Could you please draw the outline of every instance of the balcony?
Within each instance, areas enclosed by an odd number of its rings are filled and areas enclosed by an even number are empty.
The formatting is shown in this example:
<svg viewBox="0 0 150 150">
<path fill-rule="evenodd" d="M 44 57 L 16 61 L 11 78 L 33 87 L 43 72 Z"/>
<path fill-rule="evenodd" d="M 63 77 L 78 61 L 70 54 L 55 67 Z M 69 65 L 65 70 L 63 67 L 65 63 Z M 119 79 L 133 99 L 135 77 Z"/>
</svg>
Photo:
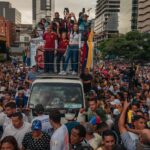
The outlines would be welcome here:
<svg viewBox="0 0 150 150">
<path fill-rule="evenodd" d="M 140 22 L 142 22 L 148 19 L 150 19 L 150 12 L 147 13 L 143 15 L 139 15 L 138 20 Z"/>
<path fill-rule="evenodd" d="M 149 6 L 150 6 L 150 1 L 148 0 L 142 3 L 139 2 L 139 9 L 143 9 Z"/>
</svg>

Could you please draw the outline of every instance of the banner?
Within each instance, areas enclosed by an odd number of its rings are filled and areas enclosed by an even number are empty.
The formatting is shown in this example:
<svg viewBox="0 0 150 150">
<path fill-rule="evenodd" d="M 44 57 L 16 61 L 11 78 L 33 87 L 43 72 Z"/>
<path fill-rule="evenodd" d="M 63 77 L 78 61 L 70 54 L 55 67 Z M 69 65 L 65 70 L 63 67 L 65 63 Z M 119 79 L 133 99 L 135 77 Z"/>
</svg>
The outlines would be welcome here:
<svg viewBox="0 0 150 150">
<path fill-rule="evenodd" d="M 31 39 L 30 44 L 30 53 L 31 67 L 35 65 L 36 65 L 36 61 L 37 49 L 40 47 L 44 46 L 44 41 L 42 37 L 38 37 L 40 38 L 35 38 Z"/>
</svg>

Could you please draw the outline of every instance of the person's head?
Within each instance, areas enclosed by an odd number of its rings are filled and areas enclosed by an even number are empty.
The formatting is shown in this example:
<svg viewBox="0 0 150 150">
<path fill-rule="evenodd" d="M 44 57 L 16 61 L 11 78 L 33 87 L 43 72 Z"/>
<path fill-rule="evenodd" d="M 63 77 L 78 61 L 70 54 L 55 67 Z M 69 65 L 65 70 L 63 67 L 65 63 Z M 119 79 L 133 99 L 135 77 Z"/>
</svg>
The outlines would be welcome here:
<svg viewBox="0 0 150 150">
<path fill-rule="evenodd" d="M 59 12 L 55 12 L 55 18 L 57 18 L 58 19 L 60 15 L 59 16 Z"/>
<path fill-rule="evenodd" d="M 138 110 L 138 105 L 136 104 L 132 104 L 131 109 L 134 113 Z"/>
<path fill-rule="evenodd" d="M 89 107 L 91 110 L 92 111 L 96 111 L 98 106 L 97 99 L 96 98 L 92 98 L 90 99 L 89 100 Z"/>
<path fill-rule="evenodd" d="M 54 110 L 50 112 L 49 117 L 50 122 L 54 129 L 57 125 L 60 125 L 61 121 L 61 115 L 59 111 L 58 110 Z"/>
<path fill-rule="evenodd" d="M 87 67 L 84 71 L 84 74 L 87 75 L 89 74 L 89 69 Z"/>
<path fill-rule="evenodd" d="M 119 88 L 116 84 L 113 86 L 114 90 L 115 91 L 119 89 Z"/>
<path fill-rule="evenodd" d="M 42 104 L 37 104 L 35 107 L 35 111 L 36 115 L 42 115 L 44 112 L 44 108 Z"/>
<path fill-rule="evenodd" d="M 49 33 L 52 32 L 53 28 L 53 26 L 54 25 L 50 24 L 47 29 L 48 34 Z"/>
<path fill-rule="evenodd" d="M 43 24 L 46 23 L 46 19 L 44 18 L 42 18 L 41 21 Z"/>
<path fill-rule="evenodd" d="M 113 132 L 114 131 L 109 130 L 105 130 L 107 131 L 104 131 L 102 136 L 103 142 L 105 149 L 109 150 L 113 150 L 112 149 L 116 142 L 115 135 Z"/>
<path fill-rule="evenodd" d="M 136 113 L 137 116 L 142 116 L 143 118 L 144 114 L 141 110 L 137 110 Z"/>
<path fill-rule="evenodd" d="M 136 99 L 139 100 L 140 99 L 141 93 L 138 91 L 136 94 Z"/>
<path fill-rule="evenodd" d="M 150 120 L 149 119 L 149 113 L 145 112 L 144 111 L 144 115 L 143 115 L 146 121 Z"/>
<path fill-rule="evenodd" d="M 94 126 L 90 123 L 85 123 L 84 126 L 86 130 L 86 136 L 89 135 L 93 135 L 94 131 Z"/>
<path fill-rule="evenodd" d="M 80 144 L 80 141 L 81 143 L 84 138 L 85 138 L 86 134 L 86 130 L 83 125 L 79 125 L 75 127 L 71 130 L 71 134 L 70 141 L 72 145 L 79 144 Z"/>
<path fill-rule="evenodd" d="M 97 131 L 101 136 L 103 132 L 110 129 L 109 128 L 109 127 L 107 123 L 105 122 L 101 122 L 101 123 L 97 125 Z"/>
<path fill-rule="evenodd" d="M 12 102 L 10 102 L 6 104 L 5 107 L 5 112 L 7 116 L 7 117 L 11 117 L 14 112 L 15 114 L 16 110 L 16 103 Z"/>
<path fill-rule="evenodd" d="M 73 30 L 74 32 L 78 32 L 78 24 L 76 23 L 74 23 Z"/>
<path fill-rule="evenodd" d="M 67 37 L 67 33 L 65 32 L 63 32 L 61 36 L 63 38 L 61 39 L 66 39 Z"/>
<path fill-rule="evenodd" d="M 142 130 L 145 128 L 145 118 L 142 116 L 135 115 L 133 119 L 133 124 L 135 128 L 135 129 Z"/>
<path fill-rule="evenodd" d="M 36 66 L 34 66 L 36 65 L 32 66 L 32 72 L 35 72 L 36 70 Z"/>
<path fill-rule="evenodd" d="M 40 136 L 41 135 L 42 125 L 41 121 L 39 120 L 34 120 L 32 124 L 31 131 L 32 129 L 32 136 L 35 138 Z"/>
<path fill-rule="evenodd" d="M 5 95 L 5 100 L 8 100 L 8 102 L 11 98 L 11 93 L 10 92 L 6 92 Z"/>
<path fill-rule="evenodd" d="M 24 90 L 19 90 L 18 92 L 18 96 L 19 98 L 23 98 L 24 92 Z"/>
<path fill-rule="evenodd" d="M 3 150 L 19 150 L 17 141 L 16 140 L 13 136 L 7 136 L 2 140 L 0 146 L 1 144 L 0 149 Z"/>
<path fill-rule="evenodd" d="M 22 127 L 23 125 L 23 116 L 21 112 L 16 112 L 12 114 L 12 118 L 11 116 L 13 126 L 18 129 Z"/>
</svg>

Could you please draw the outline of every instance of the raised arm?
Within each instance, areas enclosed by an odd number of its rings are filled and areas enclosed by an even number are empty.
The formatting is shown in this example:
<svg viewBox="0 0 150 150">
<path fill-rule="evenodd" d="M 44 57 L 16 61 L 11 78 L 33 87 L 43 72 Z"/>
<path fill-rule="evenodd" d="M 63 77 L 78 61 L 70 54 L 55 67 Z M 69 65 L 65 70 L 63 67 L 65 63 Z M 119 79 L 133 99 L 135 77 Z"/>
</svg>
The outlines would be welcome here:
<svg viewBox="0 0 150 150">
<path fill-rule="evenodd" d="M 118 124 L 120 133 L 124 133 L 128 131 L 127 130 L 125 126 L 125 119 L 127 110 L 130 104 L 131 103 L 129 103 L 126 101 L 125 100 L 122 112 L 119 119 L 119 123 Z"/>
</svg>

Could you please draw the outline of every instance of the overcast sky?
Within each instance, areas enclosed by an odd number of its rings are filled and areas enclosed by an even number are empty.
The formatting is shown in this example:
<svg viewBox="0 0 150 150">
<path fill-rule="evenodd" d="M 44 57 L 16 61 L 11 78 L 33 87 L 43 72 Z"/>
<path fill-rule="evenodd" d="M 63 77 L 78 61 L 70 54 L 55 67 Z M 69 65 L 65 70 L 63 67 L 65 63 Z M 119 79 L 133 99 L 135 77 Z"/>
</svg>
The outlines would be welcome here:
<svg viewBox="0 0 150 150">
<path fill-rule="evenodd" d="M 96 0 L 55 0 L 55 11 L 56 11 L 60 12 L 61 16 L 62 16 L 64 8 L 67 7 L 71 10 L 70 11 L 77 13 L 75 14 L 77 15 L 82 9 L 83 8 L 90 9 L 88 8 L 93 8 L 90 14 L 90 18 L 94 18 L 95 12 L 95 10 Z M 1 1 L 7 1 L 11 2 L 13 7 L 17 8 L 22 14 L 22 23 L 32 23 L 32 0 L 0 0 Z"/>
</svg>

